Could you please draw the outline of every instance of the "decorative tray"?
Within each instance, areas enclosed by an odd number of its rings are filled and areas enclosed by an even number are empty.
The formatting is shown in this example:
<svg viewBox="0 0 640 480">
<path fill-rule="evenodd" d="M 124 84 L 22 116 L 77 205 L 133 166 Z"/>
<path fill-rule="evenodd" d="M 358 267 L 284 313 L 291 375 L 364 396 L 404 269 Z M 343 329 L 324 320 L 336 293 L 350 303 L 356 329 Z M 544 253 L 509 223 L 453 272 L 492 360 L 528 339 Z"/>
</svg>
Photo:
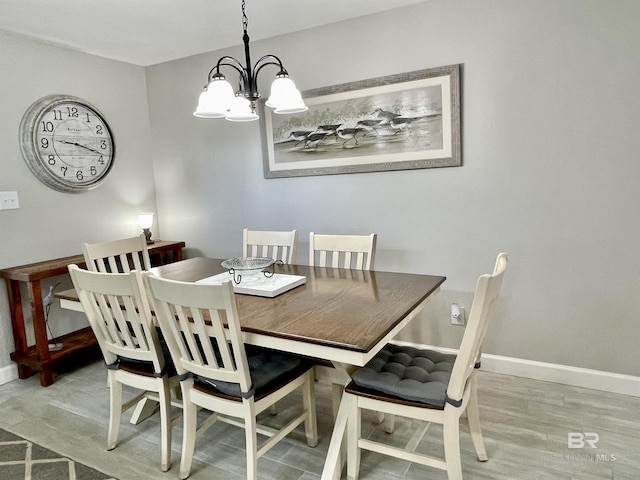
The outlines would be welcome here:
<svg viewBox="0 0 640 480">
<path fill-rule="evenodd" d="M 306 277 L 297 275 L 281 274 L 276 273 L 269 277 L 256 276 L 253 281 L 248 282 L 242 281 L 239 283 L 233 283 L 234 292 L 244 294 L 260 296 L 273 298 L 281 294 L 306 283 Z M 225 272 L 220 274 L 205 278 L 197 281 L 196 283 L 215 284 L 225 281 L 233 280 L 234 274 L 231 272 Z"/>
</svg>

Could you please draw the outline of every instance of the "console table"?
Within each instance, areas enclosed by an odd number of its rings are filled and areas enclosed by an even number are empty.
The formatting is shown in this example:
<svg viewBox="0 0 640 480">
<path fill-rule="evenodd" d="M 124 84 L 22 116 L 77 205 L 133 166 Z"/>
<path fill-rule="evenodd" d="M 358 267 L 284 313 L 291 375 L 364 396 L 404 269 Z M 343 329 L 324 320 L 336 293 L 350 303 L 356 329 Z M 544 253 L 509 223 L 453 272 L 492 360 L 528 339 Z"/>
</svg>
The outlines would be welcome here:
<svg viewBox="0 0 640 480">
<path fill-rule="evenodd" d="M 39 371 L 41 385 L 46 387 L 53 384 L 53 367 L 63 359 L 71 354 L 95 347 L 97 343 L 90 326 L 54 339 L 48 339 L 42 293 L 40 280 L 68 273 L 67 266 L 74 263 L 86 269 L 83 255 L 68 256 L 0 270 L 0 277 L 6 280 L 15 349 L 10 358 L 17 363 L 19 378 L 24 379 Z M 155 266 L 182 260 L 182 250 L 186 242 L 158 240 L 148 246 L 151 263 Z M 20 287 L 22 282 L 26 284 L 34 330 L 35 345 L 28 347 Z M 63 348 L 57 351 L 49 351 L 49 343 L 63 343 Z"/>
</svg>

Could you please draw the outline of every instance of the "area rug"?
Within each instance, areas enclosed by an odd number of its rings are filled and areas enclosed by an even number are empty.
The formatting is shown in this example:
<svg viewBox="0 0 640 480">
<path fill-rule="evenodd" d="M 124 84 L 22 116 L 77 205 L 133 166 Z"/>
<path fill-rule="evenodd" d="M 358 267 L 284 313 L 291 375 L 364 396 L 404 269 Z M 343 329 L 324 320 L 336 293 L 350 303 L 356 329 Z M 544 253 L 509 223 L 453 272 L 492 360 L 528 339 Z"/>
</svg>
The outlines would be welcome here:
<svg viewBox="0 0 640 480">
<path fill-rule="evenodd" d="M 41 446 L 0 428 L 0 479 L 5 480 L 117 480 L 112 477 Z"/>
</svg>

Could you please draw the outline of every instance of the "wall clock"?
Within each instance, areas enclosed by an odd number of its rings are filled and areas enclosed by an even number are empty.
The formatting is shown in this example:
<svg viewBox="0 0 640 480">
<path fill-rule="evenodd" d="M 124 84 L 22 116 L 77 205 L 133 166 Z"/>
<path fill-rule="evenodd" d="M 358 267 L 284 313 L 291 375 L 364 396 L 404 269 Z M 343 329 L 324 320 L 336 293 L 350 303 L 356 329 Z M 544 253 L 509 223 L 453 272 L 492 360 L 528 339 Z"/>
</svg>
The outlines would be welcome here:
<svg viewBox="0 0 640 480">
<path fill-rule="evenodd" d="M 62 192 L 79 192 L 94 188 L 104 181 L 113 164 L 115 147 L 112 133 L 103 115 L 89 103 L 77 97 L 66 95 L 49 95 L 38 100 L 25 112 L 20 125 L 19 134 L 20 146 L 24 160 L 34 175 L 47 186 Z"/>
</svg>

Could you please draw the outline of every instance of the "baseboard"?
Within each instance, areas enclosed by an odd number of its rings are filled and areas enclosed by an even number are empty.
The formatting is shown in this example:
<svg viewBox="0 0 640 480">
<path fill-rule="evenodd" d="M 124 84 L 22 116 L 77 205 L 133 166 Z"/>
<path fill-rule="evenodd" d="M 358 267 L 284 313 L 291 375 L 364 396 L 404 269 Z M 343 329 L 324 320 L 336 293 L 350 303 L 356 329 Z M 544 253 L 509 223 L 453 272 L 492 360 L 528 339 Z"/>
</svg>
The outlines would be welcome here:
<svg viewBox="0 0 640 480">
<path fill-rule="evenodd" d="M 481 369 L 488 372 L 503 374 L 568 385 L 633 396 L 640 397 L 640 377 L 564 365 L 541 362 L 483 353 Z M 427 348 L 447 353 L 456 354 L 458 350 L 429 346 Z M 409 342 L 393 342 L 399 344 L 417 346 Z"/>
<path fill-rule="evenodd" d="M 17 366 L 14 364 L 0 368 L 0 385 L 2 385 L 18 378 L 18 373 Z"/>
</svg>

